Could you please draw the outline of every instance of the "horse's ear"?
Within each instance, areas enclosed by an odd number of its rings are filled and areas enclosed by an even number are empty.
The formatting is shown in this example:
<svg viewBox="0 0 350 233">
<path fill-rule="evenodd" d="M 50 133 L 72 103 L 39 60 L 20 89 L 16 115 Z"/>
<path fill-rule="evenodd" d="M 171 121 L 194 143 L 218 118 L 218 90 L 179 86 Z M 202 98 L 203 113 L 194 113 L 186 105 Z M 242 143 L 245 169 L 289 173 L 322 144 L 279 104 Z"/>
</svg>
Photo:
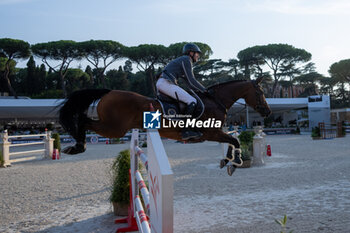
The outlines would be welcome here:
<svg viewBox="0 0 350 233">
<path fill-rule="evenodd" d="M 265 76 L 263 75 L 259 77 L 255 80 L 256 84 L 260 84 L 261 82 Z"/>
</svg>

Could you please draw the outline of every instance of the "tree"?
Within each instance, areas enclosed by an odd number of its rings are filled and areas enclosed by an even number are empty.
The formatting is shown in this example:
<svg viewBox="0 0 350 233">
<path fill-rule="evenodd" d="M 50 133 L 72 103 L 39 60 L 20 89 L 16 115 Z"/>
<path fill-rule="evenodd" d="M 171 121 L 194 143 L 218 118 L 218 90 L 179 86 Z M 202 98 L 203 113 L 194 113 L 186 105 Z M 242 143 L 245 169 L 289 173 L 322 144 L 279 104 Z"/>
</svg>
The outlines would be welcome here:
<svg viewBox="0 0 350 233">
<path fill-rule="evenodd" d="M 36 79 L 36 65 L 33 57 L 32 55 L 27 63 L 27 72 L 25 85 L 26 89 L 26 93 L 30 95 L 31 96 L 35 93 L 37 92 L 38 84 L 39 84 L 37 80 Z"/>
<path fill-rule="evenodd" d="M 83 55 L 87 60 L 90 63 L 94 66 L 97 71 L 97 79 L 99 79 L 101 83 L 103 88 L 107 88 L 104 74 L 108 66 L 110 65 L 118 59 L 124 57 L 124 46 L 116 41 L 106 40 L 92 40 L 79 43 L 79 48 Z"/>
<path fill-rule="evenodd" d="M 65 78 L 67 74 L 69 67 L 71 63 L 74 59 L 81 59 L 82 55 L 75 41 L 65 40 L 61 40 L 59 41 L 55 41 L 44 43 L 40 43 L 36 44 L 31 47 L 32 51 L 36 56 L 41 58 L 42 60 L 50 69 L 59 74 L 61 88 L 63 92 L 64 97 L 67 97 L 67 92 L 65 82 Z M 51 62 L 58 61 L 58 65 L 54 66 Z"/>
<path fill-rule="evenodd" d="M 129 82 L 127 78 L 128 74 L 127 72 L 123 71 L 122 67 L 120 65 L 118 69 L 119 70 L 114 69 L 110 70 L 106 73 L 106 77 L 108 81 L 110 88 L 114 89 L 123 90 L 128 90 L 129 84 Z"/>
<path fill-rule="evenodd" d="M 329 72 L 331 76 L 332 79 L 338 84 L 338 88 L 335 92 L 335 96 L 338 100 L 337 103 L 337 107 L 349 107 L 350 105 L 350 92 L 346 90 L 346 83 L 348 83 L 349 85 L 350 79 L 350 59 L 347 59 L 343 60 L 338 61 L 340 62 L 333 63 L 330 67 Z"/>
<path fill-rule="evenodd" d="M 165 64 L 168 59 L 168 51 L 166 47 L 162 45 L 148 44 L 143 44 L 141 45 L 127 48 L 126 52 L 126 56 L 127 56 L 129 60 L 136 63 L 136 66 L 139 71 L 145 72 L 147 79 L 146 78 L 147 86 L 147 96 L 155 96 L 156 91 L 155 90 L 155 66 Z"/>
<path fill-rule="evenodd" d="M 93 75 L 94 77 L 93 72 L 93 71 L 89 65 L 88 64 L 85 70 L 85 74 L 86 73 L 88 74 L 90 78 L 89 77 L 90 83 L 90 85 L 88 86 L 92 87 L 94 86 Z"/>
<path fill-rule="evenodd" d="M 11 62 L 16 60 L 14 59 L 25 59 L 29 57 L 30 55 L 30 45 L 29 43 L 22 40 L 19 40 L 7 38 L 4 38 L 0 39 L 0 57 L 3 57 L 7 59 L 4 66 L 4 70 L 2 73 L 2 77 L 3 81 L 5 84 L 9 93 L 17 98 L 17 95 L 11 84 L 10 78 L 9 78 Z"/>
<path fill-rule="evenodd" d="M 67 85 L 66 87 L 69 93 L 80 89 L 88 88 L 89 86 L 89 82 L 90 76 L 86 73 L 80 69 L 75 69 L 69 68 L 66 77 L 66 81 Z"/>
<path fill-rule="evenodd" d="M 304 88 L 304 92 L 299 95 L 302 97 L 306 97 L 312 95 L 317 95 L 318 93 L 317 89 L 317 85 L 316 83 L 321 80 L 324 79 L 323 75 L 320 74 L 316 72 L 311 72 L 309 73 L 300 75 L 300 76 L 294 78 L 294 82 L 295 81 L 300 84 Z"/>
<path fill-rule="evenodd" d="M 303 49 L 299 49 L 287 44 L 269 44 L 267 45 L 250 47 L 239 52 L 237 56 L 240 60 L 245 66 L 250 66 L 254 67 L 258 69 L 258 73 L 263 74 L 261 65 L 267 65 L 272 72 L 273 80 L 274 78 L 273 91 L 273 96 L 276 96 L 276 90 L 278 82 L 285 74 L 287 72 L 289 72 L 287 68 L 289 67 L 295 69 L 296 64 L 309 61 L 312 55 Z"/>
<path fill-rule="evenodd" d="M 342 60 L 338 62 L 332 64 L 329 70 L 329 72 L 331 75 L 331 76 L 345 81 L 350 82 L 350 59 L 345 59 L 347 60 Z"/>
</svg>

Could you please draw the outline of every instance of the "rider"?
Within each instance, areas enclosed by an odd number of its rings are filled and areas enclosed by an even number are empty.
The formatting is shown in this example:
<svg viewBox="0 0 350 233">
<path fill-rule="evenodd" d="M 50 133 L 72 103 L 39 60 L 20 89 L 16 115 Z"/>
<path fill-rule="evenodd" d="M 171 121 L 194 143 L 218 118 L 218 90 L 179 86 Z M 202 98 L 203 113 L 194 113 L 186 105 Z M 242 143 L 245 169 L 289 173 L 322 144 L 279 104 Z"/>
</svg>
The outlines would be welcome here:
<svg viewBox="0 0 350 233">
<path fill-rule="evenodd" d="M 195 79 L 193 72 L 193 63 L 197 62 L 200 56 L 201 52 L 200 48 L 195 44 L 189 43 L 184 45 L 182 53 L 183 55 L 171 61 L 163 70 L 161 75 L 156 84 L 157 89 L 163 93 L 175 99 L 177 99 L 187 104 L 186 110 L 185 114 L 192 116 L 196 106 L 197 102 L 196 98 L 187 93 L 185 90 L 178 86 L 178 79 L 180 78 L 184 79 L 188 87 L 205 93 L 206 89 Z M 188 128 L 183 128 L 182 133 L 182 139 L 187 140 L 193 138 L 197 138 L 203 136 L 200 132 L 191 130 Z"/>
</svg>

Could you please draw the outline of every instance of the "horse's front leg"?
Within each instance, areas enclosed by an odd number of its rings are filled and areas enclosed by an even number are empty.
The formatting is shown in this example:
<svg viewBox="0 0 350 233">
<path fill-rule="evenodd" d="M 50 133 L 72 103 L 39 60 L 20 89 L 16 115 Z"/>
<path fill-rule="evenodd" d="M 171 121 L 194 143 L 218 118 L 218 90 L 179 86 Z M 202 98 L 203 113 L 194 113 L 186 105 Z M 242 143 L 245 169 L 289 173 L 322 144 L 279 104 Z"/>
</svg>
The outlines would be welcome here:
<svg viewBox="0 0 350 233">
<path fill-rule="evenodd" d="M 242 166 L 243 162 L 241 158 L 241 153 L 240 144 L 238 140 L 232 136 L 228 134 L 225 133 L 219 129 L 209 133 L 206 135 L 206 140 L 213 141 L 215 141 L 223 143 L 227 143 L 229 144 L 228 149 L 226 154 L 226 158 L 221 160 L 220 163 L 220 168 L 222 168 L 226 166 L 230 161 L 231 165 L 227 167 L 228 174 L 231 176 L 237 167 L 238 167 Z"/>
</svg>

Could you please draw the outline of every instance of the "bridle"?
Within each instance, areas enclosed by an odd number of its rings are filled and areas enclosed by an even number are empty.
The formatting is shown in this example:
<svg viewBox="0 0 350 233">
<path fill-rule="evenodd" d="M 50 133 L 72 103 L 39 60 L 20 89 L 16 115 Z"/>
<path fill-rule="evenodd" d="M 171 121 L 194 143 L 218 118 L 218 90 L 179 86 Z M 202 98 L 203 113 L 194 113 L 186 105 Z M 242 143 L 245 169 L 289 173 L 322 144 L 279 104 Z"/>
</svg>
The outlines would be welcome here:
<svg viewBox="0 0 350 233">
<path fill-rule="evenodd" d="M 266 108 L 265 105 L 266 104 L 262 101 L 261 96 L 263 94 L 263 90 L 262 92 L 260 85 L 258 84 L 254 81 L 252 81 L 252 83 L 255 89 L 256 99 L 257 101 L 255 106 L 253 107 L 255 111 L 260 112 L 259 110 L 262 110 Z"/>
</svg>

